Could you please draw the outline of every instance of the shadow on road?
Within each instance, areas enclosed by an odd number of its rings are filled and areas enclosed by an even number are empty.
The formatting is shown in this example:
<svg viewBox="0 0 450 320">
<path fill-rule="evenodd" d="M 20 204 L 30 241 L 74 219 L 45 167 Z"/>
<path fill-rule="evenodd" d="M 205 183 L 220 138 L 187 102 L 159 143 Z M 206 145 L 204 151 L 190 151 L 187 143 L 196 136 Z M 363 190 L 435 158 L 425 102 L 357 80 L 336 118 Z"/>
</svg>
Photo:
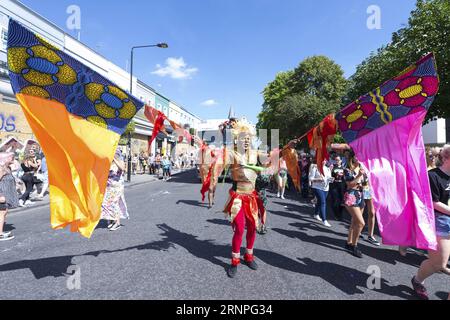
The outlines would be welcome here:
<svg viewBox="0 0 450 320">
<path fill-rule="evenodd" d="M 72 261 L 73 257 L 92 256 L 96 257 L 102 254 L 122 252 L 133 250 L 147 250 L 168 251 L 169 248 L 175 248 L 175 245 L 183 247 L 196 257 L 209 261 L 225 268 L 228 265 L 214 256 L 228 257 L 232 247 L 214 245 L 211 240 L 198 240 L 196 236 L 182 232 L 172 228 L 165 224 L 161 224 L 157 227 L 162 230 L 163 239 L 161 240 L 140 245 L 114 250 L 104 250 L 94 251 L 78 255 L 70 255 L 19 261 L 0 265 L 0 272 L 17 270 L 22 269 L 29 269 L 33 274 L 36 279 L 48 277 L 58 277 L 65 276 L 69 267 L 73 265 Z"/>
<path fill-rule="evenodd" d="M 329 234 L 333 234 L 340 237 L 344 237 L 346 239 L 348 234 L 346 233 L 338 232 L 332 229 L 333 228 L 328 228 L 322 225 L 321 223 L 314 219 L 313 222 L 301 223 L 296 222 L 294 223 L 290 223 L 289 225 L 299 229 L 300 231 L 304 231 L 313 230 L 319 232 L 323 232 Z"/>
<path fill-rule="evenodd" d="M 163 231 L 161 240 L 116 250 L 102 250 L 90 252 L 80 255 L 69 255 L 21 261 L 0 265 L 0 272 L 22 269 L 29 269 L 36 279 L 52 276 L 57 277 L 66 276 L 67 269 L 71 266 L 73 257 L 88 256 L 97 256 L 104 254 L 137 250 L 148 250 L 167 251 L 178 246 L 186 249 L 191 255 L 222 267 L 225 271 L 229 265 L 218 258 L 230 258 L 231 246 L 215 244 L 212 240 L 199 240 L 197 236 L 179 231 L 165 224 L 158 224 L 158 228 Z M 367 281 L 369 274 L 344 266 L 329 262 L 323 262 L 315 261 L 309 258 L 299 258 L 295 260 L 274 252 L 259 249 L 255 249 L 255 256 L 265 263 L 274 267 L 296 273 L 318 277 L 326 281 L 338 289 L 349 295 L 365 293 L 361 288 L 367 288 Z M 390 286 L 386 280 L 381 279 L 382 286 L 378 291 L 388 295 L 411 300 L 411 289 L 406 286 Z M 277 232 L 293 237 L 309 238 L 309 241 L 334 249 L 330 244 L 335 244 L 339 241 L 321 236 L 312 237 L 300 232 L 277 229 L 271 229 Z M 217 219 L 212 219 L 215 223 Z"/>
<path fill-rule="evenodd" d="M 207 221 L 207 222 L 218 225 L 222 225 L 230 227 L 231 225 L 231 224 L 228 220 L 222 219 L 210 219 L 205 221 Z"/>
<path fill-rule="evenodd" d="M 288 230 L 277 228 L 272 228 L 272 232 L 273 231 L 288 237 L 298 239 L 304 242 L 306 242 L 321 246 L 329 249 L 346 252 L 344 248 L 345 241 L 333 238 L 320 235 L 313 236 L 303 232 L 298 231 Z"/>
<path fill-rule="evenodd" d="M 335 287 L 349 295 L 362 294 L 365 292 L 361 288 L 368 288 L 367 282 L 368 284 L 369 274 L 348 267 L 333 263 L 315 261 L 309 258 L 296 258 L 301 262 L 300 267 L 298 266 L 300 272 L 307 275 L 319 277 Z M 412 294 L 413 290 L 407 286 L 403 285 L 394 286 L 390 286 L 387 280 L 381 278 L 380 280 L 381 288 L 374 290 L 388 295 L 399 297 L 405 299 L 409 299 L 413 298 Z"/>
<path fill-rule="evenodd" d="M 197 200 L 178 200 L 176 203 L 177 205 L 181 203 L 184 204 L 186 204 L 192 206 L 199 207 L 208 208 L 208 204 Z"/>
<path fill-rule="evenodd" d="M 449 292 L 438 291 L 440 292 L 436 292 L 436 295 L 439 299 L 444 300 L 448 300 L 449 294 Z"/>
<path fill-rule="evenodd" d="M 321 235 L 310 235 L 304 232 L 277 228 L 272 228 L 272 230 L 290 238 L 296 238 L 303 242 L 307 242 L 316 245 L 335 250 L 347 252 L 344 248 L 346 237 L 340 233 L 331 230 L 327 228 L 326 230 L 320 230 L 319 227 L 311 224 L 292 223 L 291 225 L 299 228 L 299 230 L 311 230 L 311 229 L 328 233 L 332 233 L 338 236 L 342 237 L 342 240 Z M 422 261 L 427 258 L 417 255 L 410 255 L 403 257 L 395 250 L 367 245 L 363 241 L 359 241 L 358 244 L 363 254 L 378 260 L 394 265 L 400 262 L 417 267 L 419 267 Z"/>
<path fill-rule="evenodd" d="M 291 213 L 283 211 L 277 211 L 271 210 L 267 212 L 270 215 L 275 215 L 287 218 L 300 220 L 305 221 L 313 221 L 311 216 L 306 216 L 304 215 Z"/>
<path fill-rule="evenodd" d="M 199 186 L 199 190 L 200 190 L 201 182 L 200 178 L 199 178 L 196 170 L 189 170 L 189 171 L 178 173 L 178 174 L 171 177 L 172 178 L 167 181 L 167 183 L 177 183 L 192 184 L 196 184 Z"/>
</svg>

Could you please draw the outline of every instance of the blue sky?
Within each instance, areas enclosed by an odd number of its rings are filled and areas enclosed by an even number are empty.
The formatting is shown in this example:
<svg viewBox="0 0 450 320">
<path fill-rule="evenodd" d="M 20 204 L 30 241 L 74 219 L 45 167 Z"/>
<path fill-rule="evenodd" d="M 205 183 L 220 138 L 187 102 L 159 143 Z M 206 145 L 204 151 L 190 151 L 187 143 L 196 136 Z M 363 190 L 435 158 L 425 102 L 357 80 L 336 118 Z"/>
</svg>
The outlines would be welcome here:
<svg viewBox="0 0 450 320">
<path fill-rule="evenodd" d="M 357 65 L 372 51 L 389 42 L 392 33 L 407 23 L 410 12 L 415 8 L 415 0 L 188 0 L 38 0 L 22 0 L 22 2 L 71 34 L 76 33 L 66 28 L 67 15 L 66 10 L 69 5 L 78 5 L 81 10 L 81 40 L 108 59 L 125 69 L 131 46 L 166 42 L 170 45 L 168 49 L 153 48 L 136 51 L 134 73 L 142 80 L 203 119 L 227 117 L 229 106 L 233 106 L 238 116 L 245 116 L 255 123 L 263 101 L 261 93 L 266 84 L 274 78 L 277 72 L 295 68 L 301 60 L 311 55 L 320 54 L 326 55 L 342 66 L 347 77 L 353 74 Z M 369 30 L 365 24 L 369 16 L 367 9 L 372 4 L 381 8 L 381 30 Z"/>
</svg>

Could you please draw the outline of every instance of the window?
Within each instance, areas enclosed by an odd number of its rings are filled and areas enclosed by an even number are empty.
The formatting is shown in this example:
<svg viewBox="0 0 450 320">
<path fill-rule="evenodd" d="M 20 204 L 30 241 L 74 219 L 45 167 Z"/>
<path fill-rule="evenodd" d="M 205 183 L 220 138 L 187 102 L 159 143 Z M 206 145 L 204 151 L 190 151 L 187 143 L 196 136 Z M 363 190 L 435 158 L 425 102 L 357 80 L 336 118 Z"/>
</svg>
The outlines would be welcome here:
<svg viewBox="0 0 450 320">
<path fill-rule="evenodd" d="M 6 51 L 7 47 L 7 36 L 8 34 L 6 28 L 2 27 L 1 30 L 0 38 L 1 42 L 1 47 L 0 49 Z"/>
</svg>

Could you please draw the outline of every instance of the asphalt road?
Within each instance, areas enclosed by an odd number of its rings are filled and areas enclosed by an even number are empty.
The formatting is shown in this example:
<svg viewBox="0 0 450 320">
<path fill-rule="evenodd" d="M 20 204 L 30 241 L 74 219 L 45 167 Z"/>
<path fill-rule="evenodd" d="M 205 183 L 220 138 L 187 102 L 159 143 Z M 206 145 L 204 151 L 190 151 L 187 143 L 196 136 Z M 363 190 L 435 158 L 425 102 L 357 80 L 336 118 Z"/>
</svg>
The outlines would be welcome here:
<svg viewBox="0 0 450 320">
<path fill-rule="evenodd" d="M 265 299 L 413 299 L 409 281 L 424 257 L 417 254 L 410 254 L 403 259 L 393 247 L 374 247 L 363 240 L 360 245 L 364 255 L 363 259 L 355 258 L 344 250 L 347 223 L 330 220 L 333 228 L 327 229 L 310 217 L 311 205 L 292 199 L 281 200 L 271 196 L 269 200 L 269 232 L 257 238 L 255 249 L 259 270 L 253 271 L 241 264 L 236 279 L 228 279 L 225 270 L 230 260 L 232 230 L 221 211 L 230 185 L 220 184 L 217 191 L 216 207 L 210 210 L 200 203 L 199 184 L 194 172 L 179 174 L 167 183 L 159 181 L 130 187 L 125 191 L 131 219 L 123 222 L 125 226 L 116 232 L 109 232 L 102 223 L 89 240 L 65 230 L 51 230 L 49 223 L 49 207 L 43 207 L 11 214 L 7 221 L 7 229 L 13 230 L 17 239 L 0 243 L 0 299 Z M 426 284 L 432 299 L 446 299 L 449 288 L 449 278 L 441 273 L 427 280 Z M 368 269 L 378 270 L 381 277 L 378 288 L 368 288 L 367 282 L 377 285 L 377 277 L 369 278 Z"/>
</svg>

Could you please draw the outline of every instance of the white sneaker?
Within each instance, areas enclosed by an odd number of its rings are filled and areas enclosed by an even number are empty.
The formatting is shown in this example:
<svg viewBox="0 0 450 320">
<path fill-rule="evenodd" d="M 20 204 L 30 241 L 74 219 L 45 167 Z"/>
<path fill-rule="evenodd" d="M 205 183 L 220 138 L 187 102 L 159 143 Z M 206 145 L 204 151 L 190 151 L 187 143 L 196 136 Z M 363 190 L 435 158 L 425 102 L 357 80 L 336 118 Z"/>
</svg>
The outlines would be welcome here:
<svg viewBox="0 0 450 320">
<path fill-rule="evenodd" d="M 317 220 L 322 222 L 322 221 L 319 215 L 314 215 L 314 218 Z"/>
<path fill-rule="evenodd" d="M 30 200 L 27 200 L 24 204 L 25 206 L 29 206 L 30 204 L 30 206 L 34 204 L 35 203 Z"/>
<path fill-rule="evenodd" d="M 112 231 L 115 231 L 121 228 L 122 226 L 121 224 L 116 223 L 108 230 Z"/>
<path fill-rule="evenodd" d="M 12 232 L 10 231 L 8 232 L 4 232 L 1 234 L 0 235 L 3 235 L 5 237 L 9 237 L 10 236 Z"/>
<path fill-rule="evenodd" d="M 6 241 L 14 239 L 15 237 L 12 235 L 5 236 L 3 233 L 1 236 L 0 234 L 0 241 Z"/>
<path fill-rule="evenodd" d="M 22 199 L 19 199 L 19 206 L 21 207 L 25 207 L 24 203 Z"/>
<path fill-rule="evenodd" d="M 280 198 L 280 193 L 277 193 L 277 198 Z"/>
<path fill-rule="evenodd" d="M 284 195 L 281 195 L 281 199 L 285 200 L 283 199 L 285 199 Z"/>
<path fill-rule="evenodd" d="M 330 227 L 332 226 L 328 223 L 329 222 L 325 220 L 323 223 L 325 225 L 323 226 Z"/>
</svg>

